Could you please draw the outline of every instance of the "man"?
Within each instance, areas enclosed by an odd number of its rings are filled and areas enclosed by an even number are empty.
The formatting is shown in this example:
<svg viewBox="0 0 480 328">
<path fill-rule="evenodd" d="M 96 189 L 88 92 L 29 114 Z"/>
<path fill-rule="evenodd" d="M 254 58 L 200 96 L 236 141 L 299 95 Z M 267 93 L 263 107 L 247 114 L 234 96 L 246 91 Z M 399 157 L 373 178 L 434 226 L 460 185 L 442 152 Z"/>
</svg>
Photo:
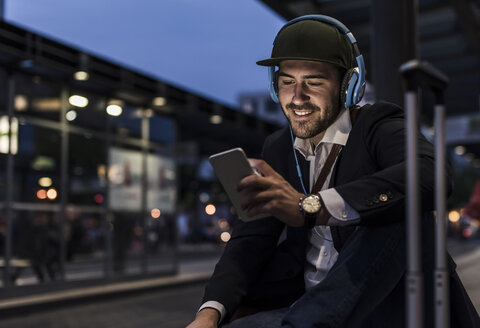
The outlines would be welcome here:
<svg viewBox="0 0 480 328">
<path fill-rule="evenodd" d="M 405 273 L 405 135 L 403 111 L 393 104 L 381 103 L 361 108 L 355 106 L 361 97 L 363 85 L 363 62 L 355 43 L 342 24 L 329 17 L 319 15 L 302 17 L 286 24 L 277 35 L 271 58 L 257 63 L 279 69 L 272 75 L 273 98 L 279 102 L 290 126 L 269 136 L 264 145 L 263 160 L 250 160 L 263 176 L 252 175 L 240 180 L 237 189 L 249 191 L 241 203 L 250 216 L 268 212 L 272 217 L 247 223 L 239 221 L 234 226 L 232 236 L 206 289 L 203 304 L 189 328 L 212 327 L 229 322 L 226 327 L 405 327 L 404 277 Z M 431 144 L 418 136 L 421 205 L 424 216 L 424 239 L 429 239 L 432 226 L 434 157 Z M 452 302 L 452 325 L 471 327 L 478 317 L 451 264 L 451 285 L 464 313 L 457 316 L 457 302 Z M 431 273 L 431 262 L 425 261 L 426 275 Z M 431 311 L 431 304 L 426 304 L 427 313 Z M 433 325 L 426 317 L 426 327 Z"/>
</svg>

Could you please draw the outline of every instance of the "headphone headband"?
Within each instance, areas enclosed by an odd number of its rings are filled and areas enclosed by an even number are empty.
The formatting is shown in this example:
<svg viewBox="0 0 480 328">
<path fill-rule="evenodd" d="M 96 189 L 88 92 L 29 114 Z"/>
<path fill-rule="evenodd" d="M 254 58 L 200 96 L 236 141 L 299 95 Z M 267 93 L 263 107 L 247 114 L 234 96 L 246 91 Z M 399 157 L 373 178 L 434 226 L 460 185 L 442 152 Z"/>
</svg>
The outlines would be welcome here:
<svg viewBox="0 0 480 328">
<path fill-rule="evenodd" d="M 306 15 L 295 18 L 289 21 L 280 29 L 275 38 L 273 44 L 275 46 L 278 36 L 282 31 L 286 27 L 301 21 L 310 20 L 317 21 L 331 25 L 338 29 L 346 38 L 352 46 L 353 55 L 357 65 L 353 70 L 344 88 L 346 93 L 345 98 L 345 105 L 347 108 L 359 103 L 363 95 L 365 87 L 365 66 L 363 57 L 359 51 L 356 39 L 347 27 L 339 21 L 331 17 L 323 15 Z M 270 95 L 274 102 L 279 102 L 276 92 L 275 79 L 275 66 L 269 67 Z"/>
</svg>

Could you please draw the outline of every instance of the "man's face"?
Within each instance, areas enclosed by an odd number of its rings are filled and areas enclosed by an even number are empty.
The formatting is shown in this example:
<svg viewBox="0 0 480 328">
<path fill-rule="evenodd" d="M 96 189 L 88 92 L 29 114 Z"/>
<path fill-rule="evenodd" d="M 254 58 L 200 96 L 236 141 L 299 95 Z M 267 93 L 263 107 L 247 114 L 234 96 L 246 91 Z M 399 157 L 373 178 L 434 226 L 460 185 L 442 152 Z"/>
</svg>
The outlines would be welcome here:
<svg viewBox="0 0 480 328">
<path fill-rule="evenodd" d="M 339 105 L 339 95 L 340 83 L 338 70 L 332 65 L 327 63 L 319 62 L 295 60 L 286 60 L 281 62 L 279 66 L 278 89 L 278 96 L 282 109 L 292 128 L 293 132 L 297 137 L 305 139 L 312 138 L 314 143 L 318 143 L 323 136 L 325 130 L 334 122 L 338 115 L 340 110 Z"/>
</svg>

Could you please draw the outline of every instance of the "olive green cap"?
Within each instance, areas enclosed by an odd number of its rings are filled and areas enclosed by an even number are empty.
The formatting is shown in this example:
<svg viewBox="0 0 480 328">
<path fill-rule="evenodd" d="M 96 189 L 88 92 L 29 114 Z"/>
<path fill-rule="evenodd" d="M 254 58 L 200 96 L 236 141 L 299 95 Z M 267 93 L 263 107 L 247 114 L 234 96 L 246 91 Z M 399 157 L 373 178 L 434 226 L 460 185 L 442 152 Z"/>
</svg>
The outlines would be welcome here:
<svg viewBox="0 0 480 328">
<path fill-rule="evenodd" d="M 286 60 L 303 60 L 327 62 L 346 69 L 351 68 L 354 61 L 351 44 L 347 39 L 336 27 L 320 21 L 314 20 L 302 20 L 286 26 L 280 30 L 274 42 L 271 58 L 256 62 L 260 66 L 278 66 L 281 61 Z"/>
</svg>

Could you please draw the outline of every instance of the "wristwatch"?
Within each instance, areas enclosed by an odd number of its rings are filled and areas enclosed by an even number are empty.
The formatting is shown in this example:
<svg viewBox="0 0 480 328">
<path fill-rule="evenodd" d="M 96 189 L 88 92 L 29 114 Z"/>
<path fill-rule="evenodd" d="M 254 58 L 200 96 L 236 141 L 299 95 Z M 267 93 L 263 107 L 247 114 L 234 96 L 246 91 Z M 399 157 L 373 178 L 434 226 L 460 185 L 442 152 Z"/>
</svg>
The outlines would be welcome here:
<svg viewBox="0 0 480 328">
<path fill-rule="evenodd" d="M 321 204 L 320 197 L 316 194 L 307 194 L 301 198 L 299 203 L 300 209 L 304 216 L 304 228 L 313 228 L 315 225 L 317 217 L 322 205 Z"/>
</svg>

